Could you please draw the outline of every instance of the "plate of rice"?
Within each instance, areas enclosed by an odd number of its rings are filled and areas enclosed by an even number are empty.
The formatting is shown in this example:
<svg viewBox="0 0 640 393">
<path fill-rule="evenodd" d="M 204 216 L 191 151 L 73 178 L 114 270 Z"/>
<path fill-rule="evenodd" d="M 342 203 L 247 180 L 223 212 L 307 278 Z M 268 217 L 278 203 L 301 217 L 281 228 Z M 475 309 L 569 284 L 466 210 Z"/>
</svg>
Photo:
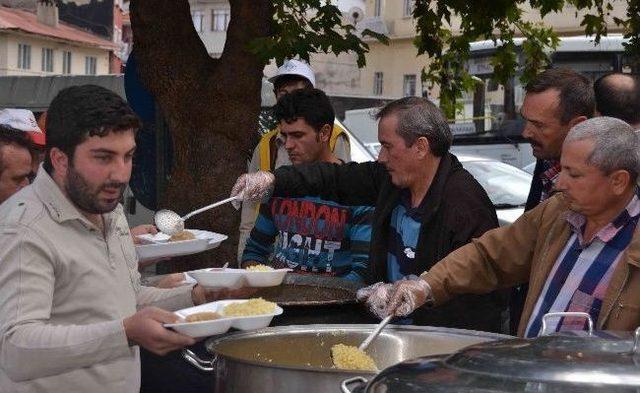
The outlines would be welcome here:
<svg viewBox="0 0 640 393">
<path fill-rule="evenodd" d="M 221 243 L 229 237 L 225 235 L 209 231 L 188 229 L 172 236 L 169 236 L 160 232 L 154 235 L 148 234 L 137 236 L 141 243 L 135 246 L 139 261 L 142 262 L 152 259 L 171 257 L 198 253 L 218 247 Z"/>
<path fill-rule="evenodd" d="M 252 330 L 268 327 L 274 316 L 283 314 L 282 308 L 261 298 L 217 301 L 176 311 L 175 314 L 181 318 L 180 322 L 171 324 L 164 324 L 165 327 L 170 328 L 180 333 L 194 337 L 205 337 L 225 333 L 232 327 L 241 330 Z"/>
<path fill-rule="evenodd" d="M 203 287 L 212 288 L 225 288 L 234 289 L 242 287 L 271 287 L 281 285 L 287 272 L 291 271 L 291 269 L 274 269 L 269 266 L 263 265 L 254 265 L 245 269 L 223 268 L 211 268 L 203 269 L 187 272 L 187 274 Z"/>
<path fill-rule="evenodd" d="M 281 285 L 287 272 L 291 271 L 293 269 L 274 269 L 270 266 L 258 264 L 258 265 L 249 266 L 243 270 L 245 270 L 245 274 L 246 286 L 253 287 L 269 287 Z"/>
</svg>

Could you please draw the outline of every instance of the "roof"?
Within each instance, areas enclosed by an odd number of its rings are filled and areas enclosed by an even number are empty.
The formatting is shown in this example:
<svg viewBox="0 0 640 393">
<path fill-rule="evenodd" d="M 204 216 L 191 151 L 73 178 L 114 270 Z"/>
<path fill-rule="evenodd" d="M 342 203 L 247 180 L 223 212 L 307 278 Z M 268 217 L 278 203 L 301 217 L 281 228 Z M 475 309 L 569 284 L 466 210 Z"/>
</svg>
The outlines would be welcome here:
<svg viewBox="0 0 640 393">
<path fill-rule="evenodd" d="M 598 45 L 595 44 L 595 37 L 591 36 L 570 36 L 560 37 L 560 43 L 554 52 L 621 52 L 625 50 L 623 43 L 629 41 L 620 34 L 610 34 L 606 36 L 602 36 Z M 498 39 L 496 44 L 491 40 L 478 41 L 470 44 L 470 48 L 471 52 L 486 50 L 492 50 L 503 43 Z M 524 40 L 523 38 L 514 38 L 514 44 L 519 47 Z"/>
<path fill-rule="evenodd" d="M 41 112 L 46 110 L 52 100 L 57 94 L 61 90 L 67 87 L 88 84 L 98 85 L 106 88 L 116 93 L 126 100 L 124 86 L 124 77 L 121 73 L 117 75 L 64 75 L 42 76 L 4 76 L 0 77 L 0 108 L 21 108 L 28 109 L 34 112 Z"/>
<path fill-rule="evenodd" d="M 78 28 L 59 22 L 57 27 L 50 26 L 39 22 L 35 13 L 27 10 L 2 6 L 0 9 L 0 31 L 5 30 L 17 31 L 71 42 L 86 46 L 92 46 L 107 50 L 112 50 L 116 49 L 116 45 L 112 42 Z"/>
</svg>

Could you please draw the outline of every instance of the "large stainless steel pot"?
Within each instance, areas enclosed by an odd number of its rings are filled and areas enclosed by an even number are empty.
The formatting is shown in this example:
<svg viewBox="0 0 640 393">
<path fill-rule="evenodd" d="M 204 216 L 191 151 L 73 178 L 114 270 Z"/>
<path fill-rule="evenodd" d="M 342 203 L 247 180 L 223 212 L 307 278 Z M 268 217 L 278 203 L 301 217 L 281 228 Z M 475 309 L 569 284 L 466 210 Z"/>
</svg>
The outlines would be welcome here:
<svg viewBox="0 0 640 393">
<path fill-rule="evenodd" d="M 503 393 L 530 392 L 559 393 L 636 393 L 640 392 L 640 328 L 633 334 L 626 332 L 592 332 L 593 323 L 589 321 L 589 332 L 567 332 L 530 339 L 513 339 L 473 345 L 449 356 L 435 356 L 409 360 L 390 367 L 382 371 L 367 383 L 364 376 L 344 380 L 342 384 L 342 393 L 415 393 L 419 392 L 476 393 L 482 392 Z M 551 316 L 575 314 L 579 313 L 555 313 Z"/>
<path fill-rule="evenodd" d="M 338 392 L 341 380 L 363 373 L 338 370 L 331 367 L 330 346 L 340 343 L 358 346 L 376 325 L 305 325 L 268 328 L 259 331 L 234 333 L 207 341 L 206 346 L 213 359 L 209 361 L 199 359 L 192 353 L 184 352 L 184 359 L 201 370 L 212 372 L 215 378 L 216 393 L 262 392 L 296 392 L 315 393 Z M 508 336 L 482 332 L 445 328 L 389 325 L 367 350 L 381 369 L 405 360 L 421 356 L 451 353 L 470 345 L 504 338 Z M 364 373 L 371 378 L 375 373 Z"/>
</svg>

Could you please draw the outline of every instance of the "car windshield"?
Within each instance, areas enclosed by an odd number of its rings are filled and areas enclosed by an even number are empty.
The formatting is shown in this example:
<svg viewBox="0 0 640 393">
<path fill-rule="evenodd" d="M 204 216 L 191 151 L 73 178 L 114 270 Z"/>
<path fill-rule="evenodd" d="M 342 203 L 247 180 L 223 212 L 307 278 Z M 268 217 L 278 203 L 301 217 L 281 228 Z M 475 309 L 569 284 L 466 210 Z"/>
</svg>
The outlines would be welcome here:
<svg viewBox="0 0 640 393">
<path fill-rule="evenodd" d="M 497 161 L 462 161 L 464 168 L 473 175 L 486 191 L 496 208 L 505 207 L 519 207 L 525 205 L 528 195 L 531 182 L 531 175 L 513 166 Z"/>
</svg>

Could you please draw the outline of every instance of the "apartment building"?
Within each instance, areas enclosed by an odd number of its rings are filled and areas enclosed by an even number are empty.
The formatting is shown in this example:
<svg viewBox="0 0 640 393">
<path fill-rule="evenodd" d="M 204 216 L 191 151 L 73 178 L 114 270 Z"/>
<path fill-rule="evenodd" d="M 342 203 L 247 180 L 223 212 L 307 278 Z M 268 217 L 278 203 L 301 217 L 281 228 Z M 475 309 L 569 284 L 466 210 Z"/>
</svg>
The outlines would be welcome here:
<svg viewBox="0 0 640 393">
<path fill-rule="evenodd" d="M 104 39 L 81 29 L 59 21 L 57 7 L 39 5 L 35 12 L 30 10 L 5 7 L 0 7 L 0 75 L 50 75 L 59 74 L 102 75 L 110 73 L 110 55 L 117 47 L 112 41 Z"/>
<path fill-rule="evenodd" d="M 226 33 L 230 18 L 230 6 L 227 0 L 190 0 L 191 14 L 195 29 L 207 49 L 209 55 L 215 58 L 220 57 L 223 50 L 226 37 Z"/>
<path fill-rule="evenodd" d="M 379 95 L 397 97 L 413 95 L 428 95 L 435 98 L 439 95 L 437 85 L 433 90 L 421 83 L 421 70 L 430 63 L 426 56 L 417 56 L 417 51 L 413 44 L 416 33 L 416 24 L 411 16 L 414 0 L 366 0 L 364 12 L 365 18 L 358 24 L 358 28 L 368 28 L 384 33 L 389 37 L 390 43 L 386 46 L 373 41 L 369 42 L 370 52 L 367 56 L 367 66 L 361 73 L 360 89 L 357 94 L 368 95 Z M 575 7 L 569 5 L 560 13 L 549 14 L 542 20 L 537 12 L 525 7 L 525 19 L 534 22 L 542 22 L 562 36 L 584 35 L 584 27 L 579 25 L 585 12 L 576 13 Z M 614 0 L 613 4 L 614 8 L 607 20 L 610 33 L 616 33 L 621 31 L 613 22 L 613 17 L 624 17 L 627 3 L 622 0 Z M 454 31 L 459 22 L 454 17 L 452 24 Z"/>
</svg>

